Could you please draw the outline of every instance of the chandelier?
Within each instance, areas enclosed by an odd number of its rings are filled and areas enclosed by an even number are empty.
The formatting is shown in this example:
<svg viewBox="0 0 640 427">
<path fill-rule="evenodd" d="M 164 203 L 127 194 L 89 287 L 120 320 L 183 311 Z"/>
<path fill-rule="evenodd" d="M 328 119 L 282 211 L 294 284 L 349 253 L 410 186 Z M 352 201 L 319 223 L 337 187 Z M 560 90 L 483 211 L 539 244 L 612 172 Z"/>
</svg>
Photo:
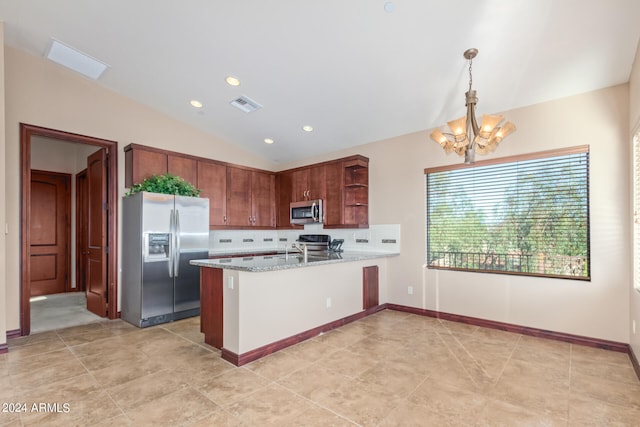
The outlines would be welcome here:
<svg viewBox="0 0 640 427">
<path fill-rule="evenodd" d="M 475 90 L 472 90 L 472 61 L 478 53 L 478 49 L 472 48 L 464 51 L 464 56 L 469 62 L 469 90 L 465 93 L 467 111 L 466 116 L 447 122 L 451 132 L 442 132 L 436 129 L 430 134 L 430 138 L 439 143 L 448 155 L 454 150 L 459 156 L 465 155 L 465 163 L 470 164 L 475 162 L 475 153 L 486 154 L 495 150 L 504 137 L 516 130 L 515 124 L 507 122 L 501 127 L 497 126 L 503 121 L 504 116 L 483 114 L 481 125 L 478 126 L 475 114 L 475 108 L 478 101 Z"/>
</svg>

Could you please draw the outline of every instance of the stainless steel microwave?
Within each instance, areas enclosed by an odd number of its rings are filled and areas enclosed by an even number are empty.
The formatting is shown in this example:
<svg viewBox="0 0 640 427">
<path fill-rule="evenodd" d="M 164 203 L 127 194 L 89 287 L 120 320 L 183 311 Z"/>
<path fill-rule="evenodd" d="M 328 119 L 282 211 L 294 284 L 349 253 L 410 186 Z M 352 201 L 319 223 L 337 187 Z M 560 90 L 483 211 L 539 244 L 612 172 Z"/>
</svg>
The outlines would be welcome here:
<svg viewBox="0 0 640 427">
<path fill-rule="evenodd" d="M 323 223 L 324 219 L 323 202 L 320 198 L 316 200 L 308 200 L 297 202 L 292 202 L 290 205 L 290 223 L 295 225 L 314 223 Z"/>
</svg>

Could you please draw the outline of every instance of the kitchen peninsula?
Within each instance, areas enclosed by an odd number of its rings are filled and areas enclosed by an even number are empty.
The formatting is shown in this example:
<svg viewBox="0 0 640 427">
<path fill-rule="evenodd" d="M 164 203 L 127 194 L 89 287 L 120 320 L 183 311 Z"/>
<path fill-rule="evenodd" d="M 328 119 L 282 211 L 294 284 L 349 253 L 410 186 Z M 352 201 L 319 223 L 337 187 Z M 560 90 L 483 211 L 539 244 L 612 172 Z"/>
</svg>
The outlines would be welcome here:
<svg viewBox="0 0 640 427">
<path fill-rule="evenodd" d="M 195 260 L 190 263 L 200 267 L 201 305 L 201 330 L 205 335 L 205 342 L 221 350 L 223 359 L 239 366 L 347 323 L 379 310 L 380 304 L 386 300 L 388 282 L 386 268 L 387 258 L 399 254 L 390 252 L 350 252 L 310 254 L 306 260 L 301 253 L 278 253 L 266 255 Z"/>
</svg>

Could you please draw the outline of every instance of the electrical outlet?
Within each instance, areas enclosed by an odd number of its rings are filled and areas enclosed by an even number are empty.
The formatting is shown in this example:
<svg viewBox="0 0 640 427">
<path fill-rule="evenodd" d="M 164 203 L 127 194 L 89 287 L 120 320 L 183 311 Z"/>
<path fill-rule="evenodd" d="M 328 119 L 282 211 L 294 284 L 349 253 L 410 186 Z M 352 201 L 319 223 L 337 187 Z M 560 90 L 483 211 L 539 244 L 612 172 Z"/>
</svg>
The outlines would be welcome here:
<svg viewBox="0 0 640 427">
<path fill-rule="evenodd" d="M 407 291 L 409 295 L 413 295 L 413 287 L 411 286 L 409 286 Z"/>
<path fill-rule="evenodd" d="M 228 289 L 234 289 L 234 278 L 233 276 L 229 276 L 227 281 L 228 283 Z"/>
<path fill-rule="evenodd" d="M 632 322 L 632 331 L 635 336 L 636 333 L 636 322 L 634 319 Z"/>
<path fill-rule="evenodd" d="M 331 308 L 332 304 L 332 301 L 330 297 L 327 297 L 326 300 L 326 308 Z"/>
</svg>

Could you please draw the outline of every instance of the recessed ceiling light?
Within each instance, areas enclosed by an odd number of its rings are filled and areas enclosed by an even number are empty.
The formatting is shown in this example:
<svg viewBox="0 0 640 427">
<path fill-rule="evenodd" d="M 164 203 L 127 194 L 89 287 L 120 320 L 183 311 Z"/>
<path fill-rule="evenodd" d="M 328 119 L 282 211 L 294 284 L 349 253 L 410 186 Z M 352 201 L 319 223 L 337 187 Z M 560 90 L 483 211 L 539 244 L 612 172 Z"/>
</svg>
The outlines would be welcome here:
<svg viewBox="0 0 640 427">
<path fill-rule="evenodd" d="M 78 50 L 64 44 L 53 38 L 51 44 L 47 53 L 46 58 L 61 65 L 80 73 L 96 81 L 109 66 L 105 63 L 98 60 Z"/>
<path fill-rule="evenodd" d="M 225 79 L 226 83 L 232 86 L 239 86 L 240 84 L 240 82 L 238 78 L 231 76 L 227 76 Z"/>
<path fill-rule="evenodd" d="M 196 100 L 191 100 L 189 104 L 195 108 L 202 108 L 203 106 L 203 105 L 200 101 Z"/>
<path fill-rule="evenodd" d="M 264 141 L 266 144 L 273 144 L 274 142 L 274 140 L 270 138 L 265 138 Z"/>
<path fill-rule="evenodd" d="M 301 128 L 306 132 L 311 132 L 313 131 L 313 127 L 309 125 L 305 125 Z"/>
</svg>

